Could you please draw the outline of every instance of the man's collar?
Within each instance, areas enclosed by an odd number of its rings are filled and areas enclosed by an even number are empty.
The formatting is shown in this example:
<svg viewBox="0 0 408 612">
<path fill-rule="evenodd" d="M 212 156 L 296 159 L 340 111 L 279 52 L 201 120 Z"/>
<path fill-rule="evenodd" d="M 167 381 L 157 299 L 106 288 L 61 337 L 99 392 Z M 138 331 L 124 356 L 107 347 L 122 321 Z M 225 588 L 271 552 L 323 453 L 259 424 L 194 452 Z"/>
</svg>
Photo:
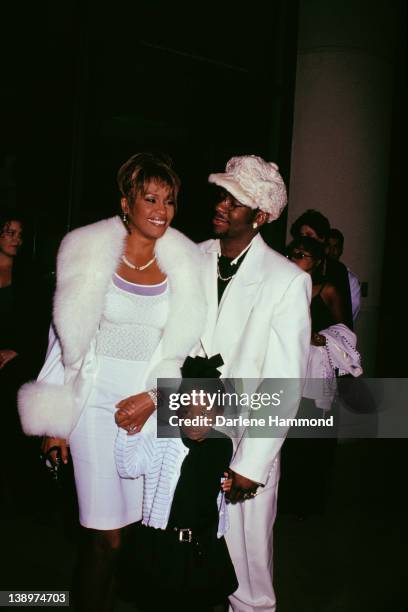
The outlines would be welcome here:
<svg viewBox="0 0 408 612">
<path fill-rule="evenodd" d="M 208 245 L 205 250 L 210 253 L 211 252 L 215 252 L 221 256 L 221 248 L 220 239 L 213 239 Z M 246 251 L 254 244 L 257 244 L 263 240 L 258 232 L 250 242 L 241 252 L 231 263 L 232 264 L 236 263 L 236 262 L 243 254 Z"/>
</svg>

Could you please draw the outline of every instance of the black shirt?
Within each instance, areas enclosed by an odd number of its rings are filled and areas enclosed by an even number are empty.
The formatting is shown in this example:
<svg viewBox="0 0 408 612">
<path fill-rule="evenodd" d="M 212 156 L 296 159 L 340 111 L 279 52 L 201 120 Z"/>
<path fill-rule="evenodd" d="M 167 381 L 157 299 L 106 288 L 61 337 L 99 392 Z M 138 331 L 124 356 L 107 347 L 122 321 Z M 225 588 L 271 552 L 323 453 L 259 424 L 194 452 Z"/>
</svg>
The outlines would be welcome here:
<svg viewBox="0 0 408 612">
<path fill-rule="evenodd" d="M 220 491 L 221 479 L 228 468 L 231 460 L 233 448 L 231 439 L 220 432 L 213 431 L 209 436 L 201 442 L 183 438 L 183 443 L 190 449 L 182 465 L 180 476 L 176 487 L 169 518 L 168 527 L 187 528 L 202 530 L 217 524 L 218 518 L 217 498 Z"/>
<path fill-rule="evenodd" d="M 244 261 L 245 257 L 250 249 L 247 249 L 239 258 L 236 263 L 231 265 L 231 262 L 237 258 L 229 258 L 221 254 L 218 258 L 218 266 L 217 270 L 218 274 L 218 303 L 220 303 L 222 296 L 230 281 L 237 272 L 242 262 Z M 220 276 L 224 279 L 228 280 L 221 280 Z"/>
</svg>

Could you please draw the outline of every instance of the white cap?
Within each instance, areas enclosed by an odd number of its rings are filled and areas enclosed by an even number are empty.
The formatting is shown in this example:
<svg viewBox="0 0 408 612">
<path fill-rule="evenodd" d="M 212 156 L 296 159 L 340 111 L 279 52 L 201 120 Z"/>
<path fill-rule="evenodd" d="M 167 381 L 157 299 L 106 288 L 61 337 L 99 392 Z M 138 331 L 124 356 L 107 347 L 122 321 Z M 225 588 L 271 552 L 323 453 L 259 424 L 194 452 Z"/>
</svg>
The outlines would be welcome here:
<svg viewBox="0 0 408 612">
<path fill-rule="evenodd" d="M 242 204 L 253 209 L 259 209 L 269 214 L 268 222 L 278 219 L 287 202 L 286 187 L 275 163 L 266 161 L 255 155 L 232 157 L 227 164 L 225 173 L 210 174 L 208 181 L 225 189 Z"/>
</svg>

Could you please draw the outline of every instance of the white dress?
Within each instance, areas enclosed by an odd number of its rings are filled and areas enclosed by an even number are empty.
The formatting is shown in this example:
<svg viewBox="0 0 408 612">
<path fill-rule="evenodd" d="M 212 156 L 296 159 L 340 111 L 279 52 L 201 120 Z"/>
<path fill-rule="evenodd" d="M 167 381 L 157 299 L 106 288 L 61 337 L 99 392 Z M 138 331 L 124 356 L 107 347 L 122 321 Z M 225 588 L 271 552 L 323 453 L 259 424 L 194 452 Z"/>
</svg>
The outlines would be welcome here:
<svg viewBox="0 0 408 612">
<path fill-rule="evenodd" d="M 96 341 L 97 364 L 93 387 L 89 399 L 69 440 L 74 469 L 79 508 L 80 523 L 85 527 L 104 530 L 120 528 L 142 519 L 143 479 L 120 479 L 114 459 L 114 445 L 118 430 L 114 418 L 117 403 L 125 398 L 143 391 L 144 376 L 150 360 L 160 341 L 168 314 L 168 291 L 167 280 L 157 285 L 138 285 L 125 281 L 115 273 L 106 297 L 105 306 Z"/>
</svg>

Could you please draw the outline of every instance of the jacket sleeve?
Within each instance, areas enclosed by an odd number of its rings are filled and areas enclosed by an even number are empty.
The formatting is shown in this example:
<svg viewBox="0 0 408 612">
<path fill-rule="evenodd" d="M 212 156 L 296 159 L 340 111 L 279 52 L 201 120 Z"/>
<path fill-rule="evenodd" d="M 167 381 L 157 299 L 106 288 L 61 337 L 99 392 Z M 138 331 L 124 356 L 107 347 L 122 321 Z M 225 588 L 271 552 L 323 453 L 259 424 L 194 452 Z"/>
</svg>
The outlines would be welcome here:
<svg viewBox="0 0 408 612">
<path fill-rule="evenodd" d="M 291 379 L 285 387 L 286 396 L 279 407 L 279 417 L 293 418 L 296 414 L 302 393 L 303 381 L 306 374 L 310 344 L 310 336 L 311 332 L 310 319 L 311 280 L 307 274 L 299 274 L 292 280 L 278 305 L 274 309 L 270 323 L 269 336 L 267 349 L 262 370 L 262 392 L 268 392 L 268 379 Z M 251 431 L 246 431 L 237 449 L 231 465 L 234 471 L 265 486 L 271 473 L 277 456 L 283 443 L 285 437 L 273 437 L 273 429 L 265 431 L 265 437 L 259 438 L 251 437 Z"/>
<path fill-rule="evenodd" d="M 75 410 L 75 398 L 72 389 L 64 384 L 65 372 L 63 363 L 60 343 L 52 327 L 49 334 L 49 343 L 45 362 L 36 381 L 26 383 L 18 391 L 18 409 L 23 432 L 28 435 L 39 436 L 44 435 L 66 439 L 72 429 L 72 421 Z"/>
<path fill-rule="evenodd" d="M 64 383 L 64 366 L 62 360 L 62 352 L 60 343 L 52 324 L 49 331 L 48 346 L 44 364 L 39 373 L 37 380 L 52 384 L 63 385 Z"/>
</svg>

